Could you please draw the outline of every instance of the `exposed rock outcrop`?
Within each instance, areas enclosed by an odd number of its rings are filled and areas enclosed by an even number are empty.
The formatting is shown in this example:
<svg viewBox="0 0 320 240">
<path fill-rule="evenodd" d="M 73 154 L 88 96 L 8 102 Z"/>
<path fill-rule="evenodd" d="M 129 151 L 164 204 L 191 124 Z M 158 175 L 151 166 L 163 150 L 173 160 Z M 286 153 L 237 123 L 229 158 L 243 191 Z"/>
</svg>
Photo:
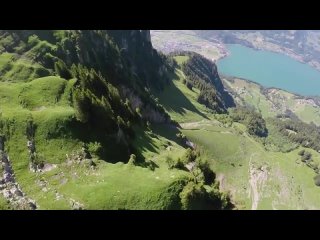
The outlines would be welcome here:
<svg viewBox="0 0 320 240">
<path fill-rule="evenodd" d="M 154 123 L 166 123 L 170 122 L 170 117 L 163 112 L 158 111 L 158 109 L 150 105 L 152 104 L 147 104 L 143 103 L 143 102 L 139 96 L 133 93 L 130 89 L 123 86 L 121 88 L 121 93 L 123 97 L 123 98 L 127 98 L 129 100 L 129 104 L 132 110 L 132 111 L 136 111 L 137 108 L 139 108 L 141 112 L 141 115 L 143 119 Z"/>
<path fill-rule="evenodd" d="M 36 205 L 35 201 L 29 198 L 22 192 L 21 188 L 17 182 L 16 184 L 15 177 L 13 170 L 11 166 L 10 160 L 6 153 L 4 151 L 0 150 L 0 161 L 2 168 L 2 177 L 0 180 L 0 192 L 9 203 L 16 209 L 30 210 L 34 210 L 37 209 L 37 205 Z"/>
</svg>

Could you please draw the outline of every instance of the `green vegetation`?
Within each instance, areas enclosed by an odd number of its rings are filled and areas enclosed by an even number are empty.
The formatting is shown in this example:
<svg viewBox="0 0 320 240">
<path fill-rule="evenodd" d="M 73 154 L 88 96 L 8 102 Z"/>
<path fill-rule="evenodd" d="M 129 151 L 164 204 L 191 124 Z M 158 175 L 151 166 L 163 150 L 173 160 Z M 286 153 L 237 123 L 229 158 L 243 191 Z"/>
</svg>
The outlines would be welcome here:
<svg viewBox="0 0 320 240">
<path fill-rule="evenodd" d="M 197 102 L 197 97 L 200 92 L 196 89 L 191 90 L 186 87 L 182 82 L 185 77 L 182 71 L 176 70 L 174 75 L 172 78 L 172 83 L 165 87 L 161 93 L 155 93 L 155 96 L 158 97 L 165 110 L 170 114 L 171 119 L 181 123 L 182 122 L 199 121 L 204 118 L 207 118 L 207 113 L 209 113 L 209 109 Z"/>
<path fill-rule="evenodd" d="M 266 127 L 266 123 L 261 114 L 247 108 L 241 107 L 237 107 L 239 108 L 231 109 L 230 114 L 233 121 L 242 123 L 246 125 L 248 130 L 249 134 L 258 136 L 259 137 L 265 137 L 268 135 L 268 131 Z"/>
<path fill-rule="evenodd" d="M 180 195 L 181 200 L 182 204 L 182 209 L 191 210 L 199 210 L 204 209 L 211 210 L 224 209 L 228 209 L 233 206 L 230 206 L 230 199 L 225 195 L 220 192 L 216 186 L 210 187 L 208 191 L 203 185 L 194 183 L 195 182 L 189 182 L 184 188 Z"/>
<path fill-rule="evenodd" d="M 205 58 L 198 54 L 190 52 L 178 52 L 173 55 L 176 60 L 180 65 L 182 70 L 186 77 L 186 85 L 191 91 L 193 86 L 200 90 L 200 93 L 197 97 L 197 101 L 202 104 L 216 112 L 220 113 L 225 112 L 227 107 L 235 106 L 233 100 L 229 94 L 225 91 L 217 71 L 216 65 L 209 60 Z"/>
<path fill-rule="evenodd" d="M 208 163 L 203 159 L 186 149 L 186 139 L 176 127 L 166 111 L 168 105 L 159 98 L 163 89 L 173 87 L 172 76 L 183 77 L 183 73 L 178 69 L 175 61 L 155 51 L 148 40 L 148 31 L 75 31 L 23 30 L 21 31 L 0 31 L 0 134 L 5 137 L 5 150 L 10 157 L 16 180 L 25 194 L 35 200 L 40 209 L 193 209 L 195 204 L 200 209 L 217 209 L 226 208 L 230 201 L 221 194 L 216 186 L 213 192 L 210 187 L 214 182 L 214 174 Z M 206 193 L 182 208 L 183 202 L 179 195 L 190 182 L 195 182 Z M 194 161 L 198 164 L 192 173 L 184 166 Z M 1 208 L 7 208 L 11 205 L 1 198 L 0 203 Z M 170 165 L 169 159 L 176 163 L 181 159 L 182 166 Z M 177 97 L 184 97 L 181 106 L 189 101 L 182 93 Z M 202 117 L 206 116 L 199 111 L 192 116 Z M 190 113 L 197 108 L 190 103 Z M 197 93 L 191 91 L 191 95 L 196 98 Z M 208 111 L 205 107 L 197 103 L 204 111 Z"/>
<path fill-rule="evenodd" d="M 237 78 L 223 77 L 222 80 L 228 90 L 232 95 L 237 103 L 243 106 L 248 106 L 255 109 L 256 111 L 260 112 L 265 119 L 269 117 L 289 117 L 295 119 L 299 119 L 307 124 L 312 122 L 318 125 L 320 124 L 319 106 L 317 98 L 306 98 L 278 89 L 272 89 L 264 88 L 259 84 L 246 80 Z"/>
<path fill-rule="evenodd" d="M 320 186 L 320 175 L 318 175 L 314 177 L 314 181 L 316 186 Z"/>
<path fill-rule="evenodd" d="M 320 137 L 319 132 L 320 134 L 320 129 L 314 124 L 308 124 L 303 122 L 299 120 L 285 119 L 278 119 L 274 118 L 269 120 L 272 125 L 277 128 L 278 132 L 294 143 L 301 145 L 305 147 L 311 148 L 317 151 L 320 151 L 320 144 L 319 146 Z"/>
<path fill-rule="evenodd" d="M 160 98 L 160 102 L 170 99 L 173 103 L 178 101 L 172 97 L 171 89 L 174 87 L 190 101 L 180 102 L 178 106 L 182 109 L 187 109 L 189 102 L 204 114 L 206 118 L 201 117 L 194 111 L 186 111 L 183 115 L 176 111 L 168 111 L 173 119 L 177 119 L 182 128 L 182 134 L 178 134 L 178 139 L 188 139 L 196 144 L 201 150 L 201 159 L 206 159 L 210 167 L 216 173 L 215 182 L 220 182 L 219 187 L 220 191 L 229 192 L 232 201 L 238 209 L 255 209 L 253 199 L 255 183 L 255 175 L 249 172 L 256 171 L 266 178 L 261 182 L 257 182 L 258 196 L 257 209 L 319 209 L 319 191 L 313 181 L 315 169 L 310 166 L 317 166 L 320 162 L 320 154 L 312 149 L 308 148 L 298 148 L 298 144 L 279 132 L 277 125 L 272 124 L 272 119 L 268 118 L 262 114 L 265 119 L 265 124 L 263 128 L 268 130 L 268 136 L 261 138 L 249 133 L 245 122 L 241 123 L 235 122 L 230 114 L 213 114 L 197 102 L 198 89 L 193 87 L 193 93 L 183 83 L 183 74 L 181 78 L 173 81 L 174 86 L 166 87 Z M 301 156 L 297 153 L 304 149 L 312 154 L 312 159 L 309 166 L 301 161 Z M 201 195 L 201 188 L 193 185 L 186 189 L 195 189 L 195 197 Z M 182 157 L 180 162 L 173 158 L 167 161 L 182 166 Z M 254 115 L 261 119 L 261 115 L 254 111 Z M 168 104 L 162 104 L 166 109 L 170 109 Z"/>
<path fill-rule="evenodd" d="M 8 155 L 17 181 L 26 195 L 35 200 L 40 209 L 234 209 L 292 209 L 319 208 L 319 169 L 320 163 L 319 126 L 301 119 L 313 117 L 297 109 L 297 99 L 279 90 L 280 97 L 269 91 L 264 91 L 254 84 L 236 80 L 225 83 L 238 105 L 235 109 L 233 100 L 222 84 L 215 65 L 210 61 L 194 53 L 176 53 L 170 56 L 161 55 L 152 48 L 147 31 L 74 31 L 26 31 L 0 31 L 0 134 L 4 139 L 5 151 Z M 0 195 L 0 209 L 9 209 L 13 207 Z M 241 95 L 238 87 L 249 90 Z M 269 112 L 270 106 L 275 106 L 275 112 Z M 31 171 L 33 164 L 38 167 Z"/>
<path fill-rule="evenodd" d="M 12 208 L 9 203 L 5 200 L 3 196 L 1 194 L 0 199 L 0 210 L 11 210 Z"/>
</svg>

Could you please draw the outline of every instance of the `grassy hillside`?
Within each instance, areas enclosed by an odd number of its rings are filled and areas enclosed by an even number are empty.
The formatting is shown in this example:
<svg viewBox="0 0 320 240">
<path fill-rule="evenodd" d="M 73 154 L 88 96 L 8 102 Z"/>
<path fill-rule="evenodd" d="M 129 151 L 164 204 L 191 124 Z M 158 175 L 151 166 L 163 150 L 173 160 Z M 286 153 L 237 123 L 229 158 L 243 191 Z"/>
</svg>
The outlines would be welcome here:
<svg viewBox="0 0 320 240">
<path fill-rule="evenodd" d="M 0 31 L 0 138 L 1 154 L 0 209 L 14 208 L 23 209 L 27 207 L 17 200 L 21 195 L 32 199 L 38 209 L 223 209 L 228 208 L 227 195 L 222 194 L 217 188 L 214 178 L 207 178 L 213 174 L 200 156 L 186 146 L 177 135 L 181 132 L 171 121 L 169 116 L 155 95 L 161 95 L 161 89 L 165 86 L 172 86 L 173 61 L 155 51 L 152 47 L 147 31 L 46 31 L 22 30 L 24 31 Z M 193 169 L 189 170 L 184 166 L 192 160 Z M 12 167 L 14 174 L 10 173 L 8 166 Z M 196 108 L 188 110 L 191 115 Z M 192 116 L 196 116 L 201 112 L 197 111 Z M 205 109 L 199 103 L 197 107 Z"/>
<path fill-rule="evenodd" d="M 307 123 L 313 122 L 318 125 L 320 125 L 320 106 L 317 99 L 307 98 L 290 93 L 283 90 L 277 89 L 265 89 L 260 85 L 243 79 L 235 78 L 222 78 L 225 84 L 229 89 L 237 103 L 242 105 L 244 104 L 249 105 L 253 107 L 262 114 L 265 118 L 270 117 L 274 117 L 280 114 L 285 114 L 289 111 L 293 113 L 297 117 L 301 120 Z"/>
<path fill-rule="evenodd" d="M 26 83 L 1 83 L 0 98 L 1 120 L 7 124 L 10 129 L 6 143 L 6 148 L 12 162 L 17 180 L 26 194 L 37 202 L 41 209 L 72 209 L 72 200 L 78 202 L 86 209 L 156 209 L 179 208 L 179 193 L 183 187 L 183 179 L 186 180 L 188 173 L 180 170 L 169 170 L 165 159 L 169 154 L 173 157 L 181 157 L 184 153 L 185 149 L 173 141 L 139 128 L 136 129 L 138 136 L 134 144 L 143 159 L 149 160 L 154 163 L 155 169 L 151 170 L 147 167 L 141 167 L 129 166 L 123 163 L 111 164 L 97 158 L 93 159 L 97 165 L 94 170 L 84 164 L 66 163 L 66 155 L 81 149 L 82 141 L 71 136 L 69 125 L 74 117 L 74 110 L 68 103 L 67 96 L 73 81 L 67 81 L 58 77 L 45 77 Z M 26 146 L 27 138 L 25 134 L 28 119 L 33 119 L 34 124 L 37 125 L 35 141 L 38 154 L 47 164 L 55 164 L 54 169 L 48 172 L 36 173 L 30 172 L 28 167 L 29 161 L 28 150 Z M 0 207 L 7 208 L 5 201 L 1 201 Z M 165 149 L 169 142 L 171 146 L 170 151 Z M 170 128 L 165 131 L 170 132 Z M 123 178 L 124 173 L 127 177 Z"/>
<path fill-rule="evenodd" d="M 223 128 L 219 127 L 213 128 L 214 123 L 199 123 L 195 128 L 183 130 L 184 134 L 204 148 L 207 153 L 213 167 L 218 175 L 220 182 L 220 186 L 225 190 L 230 190 L 234 200 L 239 209 L 317 209 L 320 207 L 319 202 L 319 197 L 320 189 L 314 184 L 313 179 L 315 175 L 314 171 L 301 162 L 297 150 L 287 153 L 273 152 L 265 150 L 262 144 L 256 141 L 246 134 L 239 135 L 235 128 Z M 319 153 L 313 152 L 314 156 L 319 160 Z"/>
<path fill-rule="evenodd" d="M 165 161 L 166 152 L 159 154 L 163 149 L 161 147 L 166 142 L 165 138 L 152 137 L 147 133 L 138 140 L 143 154 L 150 157 L 156 167 L 153 171 L 146 167 L 141 167 L 131 166 L 123 163 L 111 164 L 95 158 L 94 161 L 96 165 L 94 169 L 90 168 L 88 164 L 71 163 L 67 162 L 59 165 L 51 171 L 34 175 L 24 168 L 16 172 L 18 180 L 20 181 L 25 192 L 39 203 L 41 209 L 72 209 L 72 200 L 81 204 L 82 208 L 89 209 L 156 209 L 179 208 L 179 193 L 183 187 L 183 180 L 186 180 L 188 173 L 177 170 L 169 170 Z M 183 154 L 184 149 L 173 142 L 172 149 L 178 157 Z"/>
<path fill-rule="evenodd" d="M 237 209 L 320 209 L 320 188 L 316 186 L 313 177 L 319 173 L 320 154 L 317 150 L 317 128 L 312 125 L 298 128 L 294 124 L 279 131 L 276 122 L 267 121 L 268 136 L 256 134 L 251 127 L 255 124 L 265 125 L 263 118 L 274 117 L 280 114 L 298 118 L 306 122 L 320 123 L 317 113 L 318 103 L 316 99 L 305 99 L 280 90 L 262 88 L 256 84 L 237 79 L 223 81 L 238 104 L 248 103 L 262 114 L 237 122 L 228 107 L 227 96 L 215 66 L 211 61 L 195 54 L 164 56 L 153 50 L 148 31 L 0 31 L 0 136 L 1 156 L 0 209 L 14 208 L 8 189 L 15 190 L 13 180 L 8 177 L 8 163 L 15 173 L 11 176 L 26 196 L 34 200 L 38 209 L 233 209 L 230 199 Z M 303 135 L 304 131 L 315 133 Z"/>
<path fill-rule="evenodd" d="M 172 84 L 166 87 L 164 91 L 160 93 L 156 93 L 156 96 L 169 114 L 173 120 L 180 122 L 200 121 L 201 119 L 206 118 L 209 113 L 210 113 L 210 109 L 208 109 L 203 105 L 197 102 L 197 97 L 200 92 L 198 89 L 189 90 L 185 84 L 183 84 L 183 79 L 185 79 L 185 75 L 180 69 L 176 69 L 174 76 L 172 80 Z"/>
<path fill-rule="evenodd" d="M 311 153 L 314 164 L 319 166 L 320 154 L 312 149 L 300 147 L 292 151 L 285 153 L 277 151 L 267 150 L 262 140 L 249 134 L 243 124 L 230 121 L 227 117 L 220 114 L 212 114 L 209 109 L 198 105 L 196 98 L 199 91 L 194 87 L 191 92 L 183 83 L 183 73 L 177 72 L 178 77 L 173 82 L 173 86 L 166 87 L 160 98 L 173 119 L 179 121 L 183 132 L 190 140 L 196 143 L 208 160 L 211 166 L 217 174 L 217 178 L 220 182 L 220 188 L 226 191 L 230 191 L 233 201 L 238 209 L 320 209 L 320 188 L 315 185 L 313 179 L 316 173 L 302 161 L 298 153 L 302 148 Z M 278 113 L 269 111 L 271 104 L 260 91 L 259 85 L 240 80 L 228 84 L 237 84 L 240 89 L 246 87 L 246 93 L 240 95 L 246 101 L 259 108 L 265 117 L 274 116 Z M 278 90 L 283 96 L 288 98 L 288 102 L 294 105 L 295 101 L 292 95 Z M 179 108 L 172 108 L 168 102 L 175 102 Z M 278 140 L 279 136 L 271 131 L 270 136 Z M 201 110 L 200 114 L 197 110 Z"/>
</svg>

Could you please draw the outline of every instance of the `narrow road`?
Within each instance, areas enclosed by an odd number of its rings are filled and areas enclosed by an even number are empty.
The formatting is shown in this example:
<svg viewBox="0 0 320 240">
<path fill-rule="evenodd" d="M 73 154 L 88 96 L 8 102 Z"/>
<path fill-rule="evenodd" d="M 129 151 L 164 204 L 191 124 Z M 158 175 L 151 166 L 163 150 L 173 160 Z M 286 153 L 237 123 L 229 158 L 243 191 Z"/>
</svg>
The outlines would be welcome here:
<svg viewBox="0 0 320 240">
<path fill-rule="evenodd" d="M 258 208 L 258 204 L 260 199 L 261 191 L 268 177 L 268 173 L 264 166 L 258 169 L 254 167 L 252 163 L 252 159 L 256 153 L 253 153 L 250 158 L 249 165 L 249 179 L 250 189 L 249 196 L 251 196 L 252 202 L 251 210 L 257 210 Z"/>
<path fill-rule="evenodd" d="M 255 171 L 251 163 L 252 159 L 253 158 L 255 154 L 254 153 L 250 156 L 249 167 L 249 177 L 250 190 L 249 194 L 251 197 L 252 201 L 252 205 L 251 210 L 256 210 L 258 206 L 259 198 L 259 196 L 257 184 L 257 179 L 255 176 Z"/>
</svg>

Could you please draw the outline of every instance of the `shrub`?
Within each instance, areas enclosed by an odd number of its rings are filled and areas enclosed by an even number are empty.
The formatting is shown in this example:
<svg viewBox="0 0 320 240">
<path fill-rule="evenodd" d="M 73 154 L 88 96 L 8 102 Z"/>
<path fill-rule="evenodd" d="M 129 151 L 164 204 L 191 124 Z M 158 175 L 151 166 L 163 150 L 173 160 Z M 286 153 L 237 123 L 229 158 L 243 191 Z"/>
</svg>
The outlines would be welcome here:
<svg viewBox="0 0 320 240">
<path fill-rule="evenodd" d="M 242 123 L 246 125 L 248 130 L 248 134 L 255 135 L 259 137 L 267 137 L 268 135 L 268 130 L 266 126 L 266 123 L 261 114 L 254 111 L 254 110 L 244 107 L 238 107 L 230 110 L 230 115 L 233 120 L 233 121 Z"/>
<path fill-rule="evenodd" d="M 136 155 L 135 154 L 131 154 L 129 159 L 128 164 L 133 165 L 137 164 L 136 163 Z"/>
<path fill-rule="evenodd" d="M 187 137 L 185 135 L 181 133 L 177 133 L 176 136 L 178 139 L 179 143 L 184 145 L 186 143 L 187 139 Z"/>
<path fill-rule="evenodd" d="M 318 170 L 318 166 L 317 163 L 316 163 L 312 161 L 311 161 L 309 165 L 309 167 L 315 171 L 317 174 Z"/>
<path fill-rule="evenodd" d="M 186 85 L 188 89 L 192 90 L 193 87 L 191 83 L 189 82 L 187 82 Z"/>
<path fill-rule="evenodd" d="M 232 206 L 230 195 L 229 193 L 222 193 L 220 200 L 221 198 L 221 209 L 227 210 L 225 209 L 231 209 L 233 205 Z"/>
<path fill-rule="evenodd" d="M 198 184 L 198 183 L 201 184 L 205 184 L 205 177 L 203 173 L 200 168 L 196 167 L 197 168 L 193 169 L 192 173 L 194 177 L 194 182 Z"/>
<path fill-rule="evenodd" d="M 100 156 L 102 151 L 102 147 L 100 143 L 98 142 L 92 142 L 88 144 L 88 151 L 92 154 L 97 155 L 95 156 Z"/>
<path fill-rule="evenodd" d="M 75 89 L 73 92 L 73 104 L 75 109 L 75 113 L 76 117 L 80 122 L 85 123 L 89 121 L 90 114 L 89 114 L 91 107 L 91 102 L 89 98 L 85 93 L 85 92 L 79 89 Z"/>
<path fill-rule="evenodd" d="M 188 148 L 185 153 L 182 159 L 182 162 L 185 164 L 187 164 L 196 160 L 197 156 L 197 153 L 191 149 L 189 148 Z"/>
<path fill-rule="evenodd" d="M 311 153 L 307 152 L 305 152 L 303 156 L 301 158 L 302 161 L 305 162 L 311 159 L 311 155 L 312 157 Z"/>
<path fill-rule="evenodd" d="M 197 184 L 191 181 L 185 186 L 179 195 L 181 200 L 182 209 L 187 210 L 189 210 L 202 209 L 204 205 L 203 200 L 205 199 L 206 193 L 205 189 L 204 189 L 203 185 Z"/>
<path fill-rule="evenodd" d="M 167 156 L 166 159 L 166 163 L 168 164 L 168 168 L 171 169 L 175 168 L 180 169 L 184 169 L 184 165 L 180 158 L 178 158 L 175 160 L 173 159 L 169 156 Z"/>
<path fill-rule="evenodd" d="M 213 183 L 216 177 L 215 173 L 214 173 L 210 167 L 208 162 L 200 159 L 198 162 L 198 166 L 201 171 L 203 172 L 205 184 L 207 184 L 209 185 Z"/>
<path fill-rule="evenodd" d="M 68 80 L 72 78 L 72 74 L 71 73 L 68 69 L 66 65 L 63 61 L 59 59 L 58 61 L 54 63 L 54 67 L 55 71 L 60 77 Z"/>
<path fill-rule="evenodd" d="M 218 184 L 215 183 L 211 185 L 208 191 L 208 198 L 210 206 L 214 208 L 212 209 L 222 209 L 220 210 L 232 209 L 233 205 L 231 202 L 230 195 L 229 193 L 221 192 L 220 192 Z"/>
<path fill-rule="evenodd" d="M 37 153 L 33 154 L 31 158 L 32 158 L 31 162 L 40 168 L 40 169 L 43 168 L 46 160 L 44 156 L 45 155 L 39 154 L 35 154 Z"/>
<path fill-rule="evenodd" d="M 320 186 L 320 174 L 316 175 L 314 178 L 314 182 L 316 186 Z"/>
<path fill-rule="evenodd" d="M 28 39 L 28 43 L 27 43 L 29 48 L 31 48 L 38 44 L 40 41 L 39 37 L 35 35 L 31 35 Z"/>
<path fill-rule="evenodd" d="M 41 67 L 35 69 L 35 73 L 37 76 L 38 77 L 43 77 L 48 76 L 50 75 L 50 71 L 45 68 Z"/>
<path fill-rule="evenodd" d="M 157 168 L 159 167 L 154 161 L 150 160 L 146 160 L 144 164 L 144 166 L 145 166 L 152 171 L 153 171 Z"/>
<path fill-rule="evenodd" d="M 303 156 L 305 154 L 305 150 L 304 149 L 300 151 L 299 150 L 298 155 Z"/>
</svg>

